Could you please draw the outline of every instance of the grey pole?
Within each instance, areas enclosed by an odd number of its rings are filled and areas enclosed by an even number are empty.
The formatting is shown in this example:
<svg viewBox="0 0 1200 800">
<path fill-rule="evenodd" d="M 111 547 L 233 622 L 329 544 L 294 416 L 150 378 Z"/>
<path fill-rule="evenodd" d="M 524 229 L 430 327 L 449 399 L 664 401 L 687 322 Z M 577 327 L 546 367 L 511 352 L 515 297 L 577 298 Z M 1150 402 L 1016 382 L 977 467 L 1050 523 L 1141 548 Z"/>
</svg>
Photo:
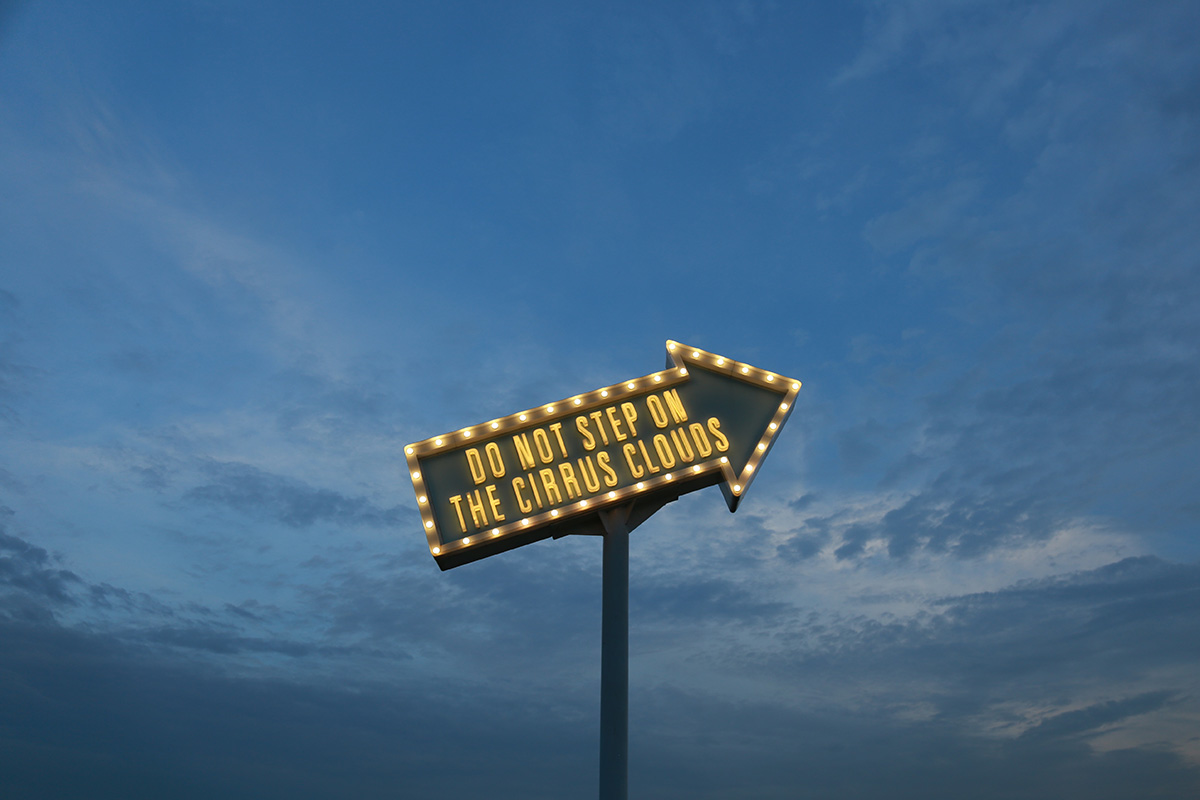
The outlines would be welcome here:
<svg viewBox="0 0 1200 800">
<path fill-rule="evenodd" d="M 629 576 L 629 529 L 627 523 L 630 506 L 600 513 L 606 531 L 603 538 L 601 690 L 599 800 L 627 800 L 628 794 L 628 598 Z"/>
</svg>

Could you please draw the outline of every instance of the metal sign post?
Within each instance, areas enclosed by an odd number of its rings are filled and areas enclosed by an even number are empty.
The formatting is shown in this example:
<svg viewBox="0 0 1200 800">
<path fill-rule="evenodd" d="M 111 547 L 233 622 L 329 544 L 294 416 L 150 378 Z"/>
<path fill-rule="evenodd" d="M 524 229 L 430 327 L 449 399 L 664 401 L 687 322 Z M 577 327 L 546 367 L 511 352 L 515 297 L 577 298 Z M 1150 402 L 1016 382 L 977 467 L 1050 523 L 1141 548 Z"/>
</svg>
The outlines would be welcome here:
<svg viewBox="0 0 1200 800">
<path fill-rule="evenodd" d="M 628 534 L 663 506 L 684 494 L 719 484 L 730 511 L 735 511 L 792 410 L 800 381 L 669 340 L 666 369 L 406 445 L 405 453 L 431 555 L 441 569 L 446 570 L 540 540 L 574 534 L 603 535 L 603 597 L 601 681 L 600 799 L 626 798 L 628 763 Z"/>
<path fill-rule="evenodd" d="M 600 513 L 604 526 L 602 576 L 602 625 L 599 796 L 600 800 L 626 800 L 628 779 L 628 601 L 629 579 L 629 532 L 627 521 L 631 508 L 627 506 Z"/>
</svg>

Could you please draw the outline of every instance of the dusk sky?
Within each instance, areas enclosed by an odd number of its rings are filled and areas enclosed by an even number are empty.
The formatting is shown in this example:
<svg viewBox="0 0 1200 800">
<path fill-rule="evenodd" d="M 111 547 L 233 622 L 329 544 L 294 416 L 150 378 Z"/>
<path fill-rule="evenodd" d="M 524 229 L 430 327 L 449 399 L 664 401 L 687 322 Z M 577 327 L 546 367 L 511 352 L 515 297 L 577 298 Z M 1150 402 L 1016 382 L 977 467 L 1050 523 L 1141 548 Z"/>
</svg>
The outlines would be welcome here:
<svg viewBox="0 0 1200 800">
<path fill-rule="evenodd" d="M 594 798 L 598 789 L 601 540 L 580 535 L 545 541 L 442 572 L 430 555 L 402 451 L 407 443 L 661 369 L 669 338 L 803 380 L 792 415 L 735 515 L 715 487 L 672 502 L 630 536 L 630 797 L 648 798 L 1195 799 L 1200 782 L 1200 3 L 1064 1 L 549 3 L 44 2 L 0 3 L 0 795 L 6 798 Z"/>
</svg>

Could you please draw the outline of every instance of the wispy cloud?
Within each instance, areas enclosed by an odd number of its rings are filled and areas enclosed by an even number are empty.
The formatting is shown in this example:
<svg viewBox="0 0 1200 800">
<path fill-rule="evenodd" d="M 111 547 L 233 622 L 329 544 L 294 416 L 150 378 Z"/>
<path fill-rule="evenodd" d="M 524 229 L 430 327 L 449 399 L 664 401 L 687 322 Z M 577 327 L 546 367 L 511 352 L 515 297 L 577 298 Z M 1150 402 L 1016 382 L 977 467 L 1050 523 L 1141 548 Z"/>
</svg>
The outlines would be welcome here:
<svg viewBox="0 0 1200 800">
<path fill-rule="evenodd" d="M 207 471 L 212 482 L 188 490 L 184 497 L 192 501 L 228 507 L 243 513 L 275 519 L 293 527 L 305 527 L 318 522 L 352 525 L 392 526 L 397 524 L 402 507 L 379 508 L 363 497 L 350 497 L 328 489 L 310 487 L 299 481 L 267 473 L 245 464 L 229 463 L 215 463 L 208 466 Z"/>
<path fill-rule="evenodd" d="M 971 557 L 1016 540 L 1042 541 L 1057 530 L 1101 517 L 1154 534 L 1197 522 L 1186 498 L 1197 490 L 1182 453 L 1197 442 L 1200 423 L 1192 398 L 1200 388 L 1200 294 L 1196 258 L 1200 236 L 1189 220 L 1200 214 L 1200 126 L 1177 100 L 1200 71 L 1200 62 L 1177 33 L 1196 23 L 1195 10 L 1176 5 L 1138 14 L 1119 4 L 1042 3 L 1016 8 L 944 2 L 882 4 L 872 10 L 863 51 L 834 86 L 841 94 L 864 82 L 890 86 L 891 74 L 950 74 L 940 92 L 921 92 L 895 125 L 904 137 L 887 145 L 909 160 L 900 186 L 872 182 L 889 202 L 862 227 L 863 236 L 884 261 L 944 296 L 961 338 L 925 337 L 871 359 L 856 338 L 849 350 L 864 370 L 855 375 L 876 391 L 858 393 L 853 410 L 830 418 L 846 474 L 876 477 L 881 488 L 906 490 L 910 497 L 877 521 L 842 534 L 843 557 L 862 558 L 869 540 L 882 539 L 893 557 L 906 558 L 922 547 Z M 947 138 L 934 150 L 921 149 L 931 127 L 925 120 L 937 120 L 937 131 L 972 130 L 982 144 L 959 149 Z M 819 530 L 796 543 L 795 554 L 812 553 Z"/>
</svg>

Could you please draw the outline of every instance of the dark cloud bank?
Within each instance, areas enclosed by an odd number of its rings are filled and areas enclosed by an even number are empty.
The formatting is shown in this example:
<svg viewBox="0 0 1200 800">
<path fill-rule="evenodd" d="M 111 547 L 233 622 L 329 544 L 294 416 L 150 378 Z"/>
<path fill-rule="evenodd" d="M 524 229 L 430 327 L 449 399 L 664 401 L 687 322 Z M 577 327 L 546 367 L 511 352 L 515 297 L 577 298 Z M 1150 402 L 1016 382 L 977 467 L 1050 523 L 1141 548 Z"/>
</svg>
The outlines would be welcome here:
<svg viewBox="0 0 1200 800">
<path fill-rule="evenodd" d="M 680 689 L 666 676 L 639 676 L 631 695 L 631 784 L 635 795 L 661 797 L 879 797 L 946 798 L 1184 798 L 1200 792 L 1200 771 L 1164 743 L 1098 751 L 1095 738 L 1155 712 L 1197 713 L 1185 677 L 1200 659 L 1200 567 L 1143 558 L 985 594 L 946 598 L 913 621 L 885 624 L 846 619 L 801 646 L 797 610 L 749 608 L 747 620 L 759 625 L 767 614 L 782 645 L 774 654 L 733 657 L 729 673 L 792 685 L 800 696 L 810 687 L 831 686 L 839 696 L 863 686 L 861 703 L 740 701 L 720 685 L 705 691 Z M 541 615 L 543 635 L 523 641 L 522 659 L 502 653 L 503 664 L 525 663 L 524 672 L 484 684 L 472 679 L 515 629 L 529 624 L 458 608 L 464 623 L 491 631 L 446 674 L 430 679 L 397 660 L 394 682 L 316 679 L 295 668 L 324 651 L 349 648 L 333 635 L 320 648 L 245 636 L 235 609 L 213 610 L 208 626 L 91 625 L 67 621 L 91 607 L 111 611 L 118 589 L 90 587 L 43 549 L 7 532 L 0 539 L 0 763 L 6 797 L 446 797 L 579 798 L 595 796 L 597 696 L 564 690 L 564 675 L 543 673 L 540 663 L 555 663 L 555 633 L 570 641 L 570 615 Z M 1079 686 L 1088 686 L 1092 698 L 1002 736 L 983 735 L 969 721 L 1003 702 L 1070 704 Z M 651 593 L 634 594 L 634 642 L 638 625 L 683 624 L 674 601 Z M 880 694 L 911 699 L 920 681 L 936 685 L 921 696 L 932 711 L 912 720 L 890 712 Z M 227 668 L 221 658 L 251 652 L 283 657 L 257 670 Z M 527 618 L 548 600 L 580 605 L 570 586 L 549 584 L 550 597 L 528 602 Z M 335 586 L 353 606 L 354 581 Z M 357 592 L 376 593 L 380 587 L 365 580 Z M 583 682 L 598 686 L 594 669 Z"/>
</svg>

